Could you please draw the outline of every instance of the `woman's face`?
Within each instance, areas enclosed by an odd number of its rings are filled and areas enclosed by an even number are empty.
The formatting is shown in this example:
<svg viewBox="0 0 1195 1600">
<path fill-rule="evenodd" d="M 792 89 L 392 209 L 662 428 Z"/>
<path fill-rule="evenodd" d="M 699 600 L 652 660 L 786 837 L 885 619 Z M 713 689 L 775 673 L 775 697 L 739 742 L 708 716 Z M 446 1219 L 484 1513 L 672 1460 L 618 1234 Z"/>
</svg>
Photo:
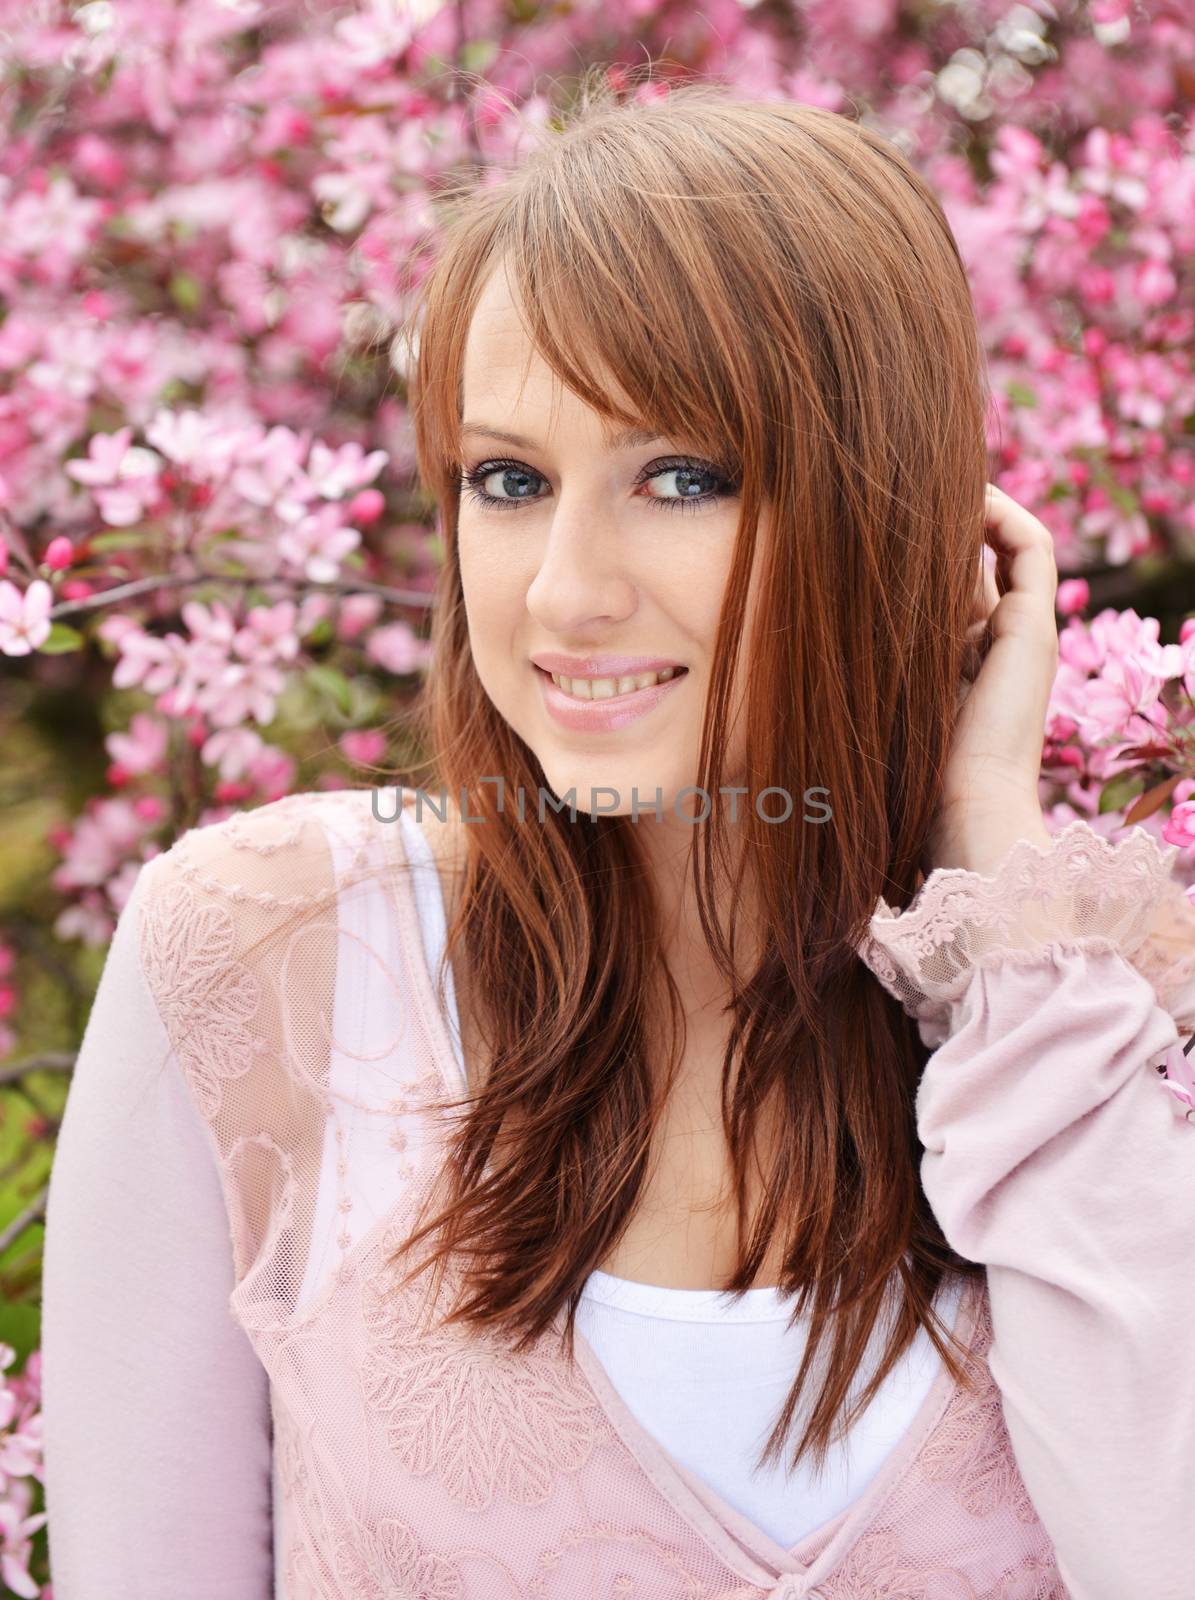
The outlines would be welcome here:
<svg viewBox="0 0 1195 1600">
<path fill-rule="evenodd" d="M 699 744 L 718 616 L 730 565 L 738 512 L 738 494 L 717 463 L 691 453 L 680 438 L 608 438 L 603 418 L 560 384 L 540 357 L 531 351 L 527 381 L 519 388 L 529 345 L 500 270 L 484 289 L 468 337 L 463 370 L 463 442 L 459 553 L 472 656 L 483 687 L 499 712 L 538 758 L 551 791 L 561 799 L 574 789 L 578 811 L 641 816 L 653 823 L 657 789 L 664 826 L 701 810 L 694 795 L 673 808 L 679 791 L 697 782 Z M 724 771 L 740 770 L 733 738 Z M 526 796 L 528 815 L 534 814 L 536 795 Z"/>
</svg>

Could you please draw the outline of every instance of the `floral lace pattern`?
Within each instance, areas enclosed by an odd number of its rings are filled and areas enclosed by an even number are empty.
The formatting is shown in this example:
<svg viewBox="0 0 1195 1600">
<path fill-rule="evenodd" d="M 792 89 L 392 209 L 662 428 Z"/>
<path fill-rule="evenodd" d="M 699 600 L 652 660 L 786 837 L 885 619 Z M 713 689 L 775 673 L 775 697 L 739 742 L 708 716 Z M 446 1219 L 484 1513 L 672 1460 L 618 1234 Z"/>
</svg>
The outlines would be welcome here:
<svg viewBox="0 0 1195 1600">
<path fill-rule="evenodd" d="M 630 1448 L 591 1381 L 548 1340 L 520 1353 L 469 1329 L 427 1327 L 421 1279 L 400 1283 L 409 1262 L 384 1260 L 403 1242 L 421 1185 L 436 1171 L 444 1128 L 433 1107 L 458 1087 L 432 1014 L 432 990 L 407 879 L 374 871 L 380 825 L 370 817 L 369 792 L 304 795 L 192 834 L 154 864 L 140 930 L 143 966 L 195 1101 L 216 1135 L 240 1278 L 229 1303 L 270 1377 L 281 1546 L 278 1600 L 883 1600 L 1066 1600 L 1049 1540 L 1021 1481 L 986 1356 L 992 1330 L 982 1292 L 970 1343 L 975 1389 L 943 1390 L 898 1471 L 793 1571 L 762 1557 Z M 963 987 L 970 963 L 1034 952 L 1058 931 L 1136 951 L 1167 862 L 1143 830 L 1114 847 L 1082 828 L 1065 830 L 1049 853 L 1018 845 L 994 881 L 949 871 L 929 879 L 915 908 L 898 916 L 881 903 L 863 956 L 895 995 L 940 1012 Z M 369 1231 L 350 1237 L 348 1179 L 357 1137 L 393 1151 L 394 1202 L 382 1216 L 369 1204 L 355 1214 Z M 353 908 L 328 892 L 352 883 L 382 901 L 372 941 L 340 937 Z M 369 1127 L 329 1122 L 331 1056 L 350 1057 L 349 1087 Z M 302 949 L 270 938 L 280 918 L 311 910 Z M 299 1292 L 305 1268 L 325 1246 L 314 1293 Z M 337 837 L 334 860 L 321 840 Z"/>
<path fill-rule="evenodd" d="M 690 1570 L 677 1552 L 646 1533 L 628 1530 L 608 1524 L 595 1524 L 566 1530 L 556 1543 L 538 1554 L 531 1579 L 519 1592 L 519 1600 L 572 1600 L 573 1596 L 608 1595 L 613 1600 L 627 1600 L 666 1593 L 680 1600 L 703 1600 L 711 1591 L 698 1574 Z"/>
<path fill-rule="evenodd" d="M 1134 964 L 1155 990 L 1163 1007 L 1171 1013 L 1182 1035 L 1195 1033 L 1195 908 L 1178 879 L 1171 878 L 1164 884 L 1149 937 L 1132 958 Z"/>
<path fill-rule="evenodd" d="M 233 958 L 235 936 L 231 915 L 217 905 L 200 903 L 186 882 L 174 882 L 146 900 L 140 926 L 140 946 L 143 969 L 202 1114 L 210 1122 L 219 1113 L 225 1082 L 245 1075 L 264 1046 L 250 1027 L 260 1001 L 260 984 L 251 969 Z"/>
<path fill-rule="evenodd" d="M 451 1499 L 473 1510 L 487 1506 L 497 1493 L 522 1506 L 539 1504 L 551 1495 L 557 1473 L 577 1471 L 588 1458 L 596 1441 L 611 1431 L 596 1398 L 577 1373 L 547 1348 L 516 1356 L 498 1341 L 453 1327 L 423 1333 L 418 1324 L 424 1297 L 417 1280 L 400 1287 L 398 1270 L 385 1265 L 363 1280 L 361 1305 L 371 1342 L 359 1372 L 366 1403 L 387 1415 L 387 1441 L 400 1462 L 417 1477 L 433 1472 Z M 398 1247 L 405 1234 L 398 1228 L 384 1234 L 383 1253 Z M 445 1281 L 455 1289 L 453 1273 Z"/>
<path fill-rule="evenodd" d="M 385 1517 L 374 1527 L 357 1524 L 336 1546 L 334 1562 L 337 1578 L 347 1586 L 354 1600 L 464 1600 L 464 1581 L 458 1566 L 444 1557 L 424 1551 L 412 1528 L 400 1518 Z"/>
<path fill-rule="evenodd" d="M 998 1590 L 978 1589 L 959 1566 L 929 1566 L 908 1556 L 900 1540 L 891 1532 L 870 1533 L 860 1540 L 830 1583 L 815 1592 L 827 1600 L 1069 1600 L 1054 1562 L 1032 1557 L 1002 1578 Z"/>
<path fill-rule="evenodd" d="M 958 1568 L 927 1571 L 923 1563 L 912 1561 L 903 1550 L 902 1543 L 893 1531 L 878 1531 L 866 1535 L 858 1541 L 824 1592 L 838 1600 L 874 1600 L 881 1595 L 886 1600 L 927 1600 L 928 1593 L 970 1600 L 974 1592 Z"/>
<path fill-rule="evenodd" d="M 1004 1420 L 1000 1394 L 985 1363 L 976 1359 L 990 1348 L 992 1333 L 990 1311 L 985 1301 L 980 1311 L 968 1371 L 976 1388 L 957 1388 L 940 1424 L 918 1458 L 917 1470 L 927 1481 L 948 1485 L 970 1516 L 983 1519 L 1007 1507 L 1019 1521 L 1030 1525 L 1037 1518 L 1016 1466 Z"/>
<path fill-rule="evenodd" d="M 1114 845 L 1079 819 L 1055 834 L 1047 850 L 1025 839 L 1017 842 L 990 876 L 956 868 L 933 870 L 905 911 L 894 909 L 882 897 L 856 952 L 907 1012 L 920 1020 L 928 1043 L 940 1044 L 948 1034 L 952 1003 L 963 994 L 976 967 L 1008 961 L 1036 961 L 1050 945 L 1079 945 L 1092 951 L 1116 951 L 1131 961 L 1145 944 L 1165 893 L 1178 847 L 1160 845 L 1139 825 Z"/>
</svg>

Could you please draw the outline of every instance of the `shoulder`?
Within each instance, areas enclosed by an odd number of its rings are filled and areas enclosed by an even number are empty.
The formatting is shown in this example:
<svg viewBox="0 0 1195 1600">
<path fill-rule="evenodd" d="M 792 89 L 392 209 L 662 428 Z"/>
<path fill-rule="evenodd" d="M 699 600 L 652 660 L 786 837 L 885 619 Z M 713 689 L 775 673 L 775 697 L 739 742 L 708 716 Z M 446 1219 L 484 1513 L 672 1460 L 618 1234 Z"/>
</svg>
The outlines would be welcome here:
<svg viewBox="0 0 1195 1600">
<path fill-rule="evenodd" d="M 413 790 L 403 790 L 403 810 L 411 824 L 419 829 L 443 879 L 450 878 L 462 871 L 466 860 L 466 836 L 459 806 L 451 795 L 432 795 L 433 805 L 427 799 L 419 804 Z"/>
<path fill-rule="evenodd" d="M 407 827 L 418 832 L 427 846 L 440 878 L 445 905 L 453 904 L 466 866 L 466 838 L 459 806 L 451 795 L 434 791 L 420 799 L 413 788 L 387 790 L 379 795 L 378 805 L 397 830 L 400 799 L 402 816 Z"/>
<path fill-rule="evenodd" d="M 368 791 L 320 791 L 298 794 L 185 831 L 169 848 L 147 862 L 136 880 L 136 929 L 142 972 L 193 1082 L 199 1086 L 205 1111 L 212 1114 L 222 1097 L 222 1083 L 243 1073 L 249 1061 L 273 1044 L 273 998 L 284 993 L 289 1010 L 316 1012 L 328 1003 L 336 958 L 336 899 L 348 870 L 367 850 L 371 821 Z"/>
<path fill-rule="evenodd" d="M 367 848 L 371 819 L 369 790 L 326 790 L 293 794 L 255 809 L 187 829 L 170 847 L 146 863 L 137 881 L 144 912 L 165 897 L 182 898 L 184 888 L 194 901 L 242 908 L 245 916 L 300 910 L 323 902 L 339 877 L 337 860 L 362 854 Z"/>
</svg>

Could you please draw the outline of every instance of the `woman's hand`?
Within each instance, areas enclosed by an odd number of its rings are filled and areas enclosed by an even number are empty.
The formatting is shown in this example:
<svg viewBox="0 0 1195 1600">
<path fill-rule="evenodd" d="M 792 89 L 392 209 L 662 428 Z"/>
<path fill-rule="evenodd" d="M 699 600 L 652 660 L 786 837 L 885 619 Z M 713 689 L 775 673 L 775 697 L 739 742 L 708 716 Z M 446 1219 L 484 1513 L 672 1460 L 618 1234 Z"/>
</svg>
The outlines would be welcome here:
<svg viewBox="0 0 1195 1600">
<path fill-rule="evenodd" d="M 1038 519 L 997 487 L 988 484 L 985 539 L 996 555 L 994 575 L 987 562 L 968 638 L 969 652 L 951 749 L 944 774 L 941 805 L 927 848 L 927 868 L 958 867 L 990 873 L 1019 838 L 1047 846 L 1052 838 L 1042 818 L 1038 790 L 1046 717 L 1058 663 L 1058 636 L 1054 607 L 1058 580 L 1052 535 Z"/>
</svg>

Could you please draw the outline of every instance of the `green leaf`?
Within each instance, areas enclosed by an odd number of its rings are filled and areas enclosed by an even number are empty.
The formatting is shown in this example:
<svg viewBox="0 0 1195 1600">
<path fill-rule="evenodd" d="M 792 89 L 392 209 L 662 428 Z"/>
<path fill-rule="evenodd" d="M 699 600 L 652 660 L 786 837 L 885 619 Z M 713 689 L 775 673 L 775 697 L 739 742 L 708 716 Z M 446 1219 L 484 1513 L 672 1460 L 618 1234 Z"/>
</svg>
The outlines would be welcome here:
<svg viewBox="0 0 1195 1600">
<path fill-rule="evenodd" d="M 170 294 L 181 310 L 189 312 L 197 309 L 202 303 L 202 287 L 198 279 L 189 273 L 176 272 L 171 276 L 168 287 Z"/>
<path fill-rule="evenodd" d="M 348 678 L 336 668 L 322 664 L 317 664 L 310 667 L 306 674 L 306 681 L 330 699 L 345 716 L 351 715 L 353 702 L 352 695 L 352 687 Z"/>
<path fill-rule="evenodd" d="M 66 653 L 81 649 L 84 644 L 84 638 L 77 630 L 63 623 L 55 621 L 51 623 L 50 635 L 39 648 L 39 654 L 53 654 Z"/>
<path fill-rule="evenodd" d="M 320 647 L 330 642 L 333 637 L 333 627 L 330 619 L 325 617 L 318 620 L 304 637 L 304 645 L 310 648 Z"/>
<path fill-rule="evenodd" d="M 16 1352 L 16 1359 L 9 1371 L 9 1376 L 22 1370 L 28 1357 L 40 1344 L 40 1316 L 37 1307 L 17 1304 L 0 1305 L 0 1342 L 9 1344 Z M 28 1243 L 29 1235 L 23 1235 L 23 1241 Z"/>
<path fill-rule="evenodd" d="M 498 52 L 497 41 L 486 39 L 474 39 L 466 42 L 460 52 L 460 62 L 463 69 L 470 72 L 483 72 L 491 64 Z"/>
<path fill-rule="evenodd" d="M 89 548 L 95 551 L 105 552 L 144 547 L 156 542 L 154 536 L 147 532 L 130 529 L 121 529 L 93 535 L 88 542 Z"/>
<path fill-rule="evenodd" d="M 1114 777 L 1104 786 L 1099 799 L 1098 811 L 1101 815 L 1122 810 L 1133 799 L 1145 790 L 1145 772 L 1139 770 L 1122 772 Z"/>
<path fill-rule="evenodd" d="M 371 725 L 381 716 L 382 696 L 379 686 L 370 680 L 362 678 L 353 678 L 350 683 L 352 699 L 350 715 L 354 726 Z"/>
<path fill-rule="evenodd" d="M 1038 402 L 1036 392 L 1026 384 L 1018 380 L 1012 380 L 1005 387 L 1006 396 L 1013 405 L 1029 408 L 1037 407 Z"/>
<path fill-rule="evenodd" d="M 1139 503 L 1136 495 L 1131 489 L 1112 480 L 1107 480 L 1104 485 L 1109 496 L 1118 508 L 1127 514 L 1133 514 L 1139 509 Z"/>
</svg>

